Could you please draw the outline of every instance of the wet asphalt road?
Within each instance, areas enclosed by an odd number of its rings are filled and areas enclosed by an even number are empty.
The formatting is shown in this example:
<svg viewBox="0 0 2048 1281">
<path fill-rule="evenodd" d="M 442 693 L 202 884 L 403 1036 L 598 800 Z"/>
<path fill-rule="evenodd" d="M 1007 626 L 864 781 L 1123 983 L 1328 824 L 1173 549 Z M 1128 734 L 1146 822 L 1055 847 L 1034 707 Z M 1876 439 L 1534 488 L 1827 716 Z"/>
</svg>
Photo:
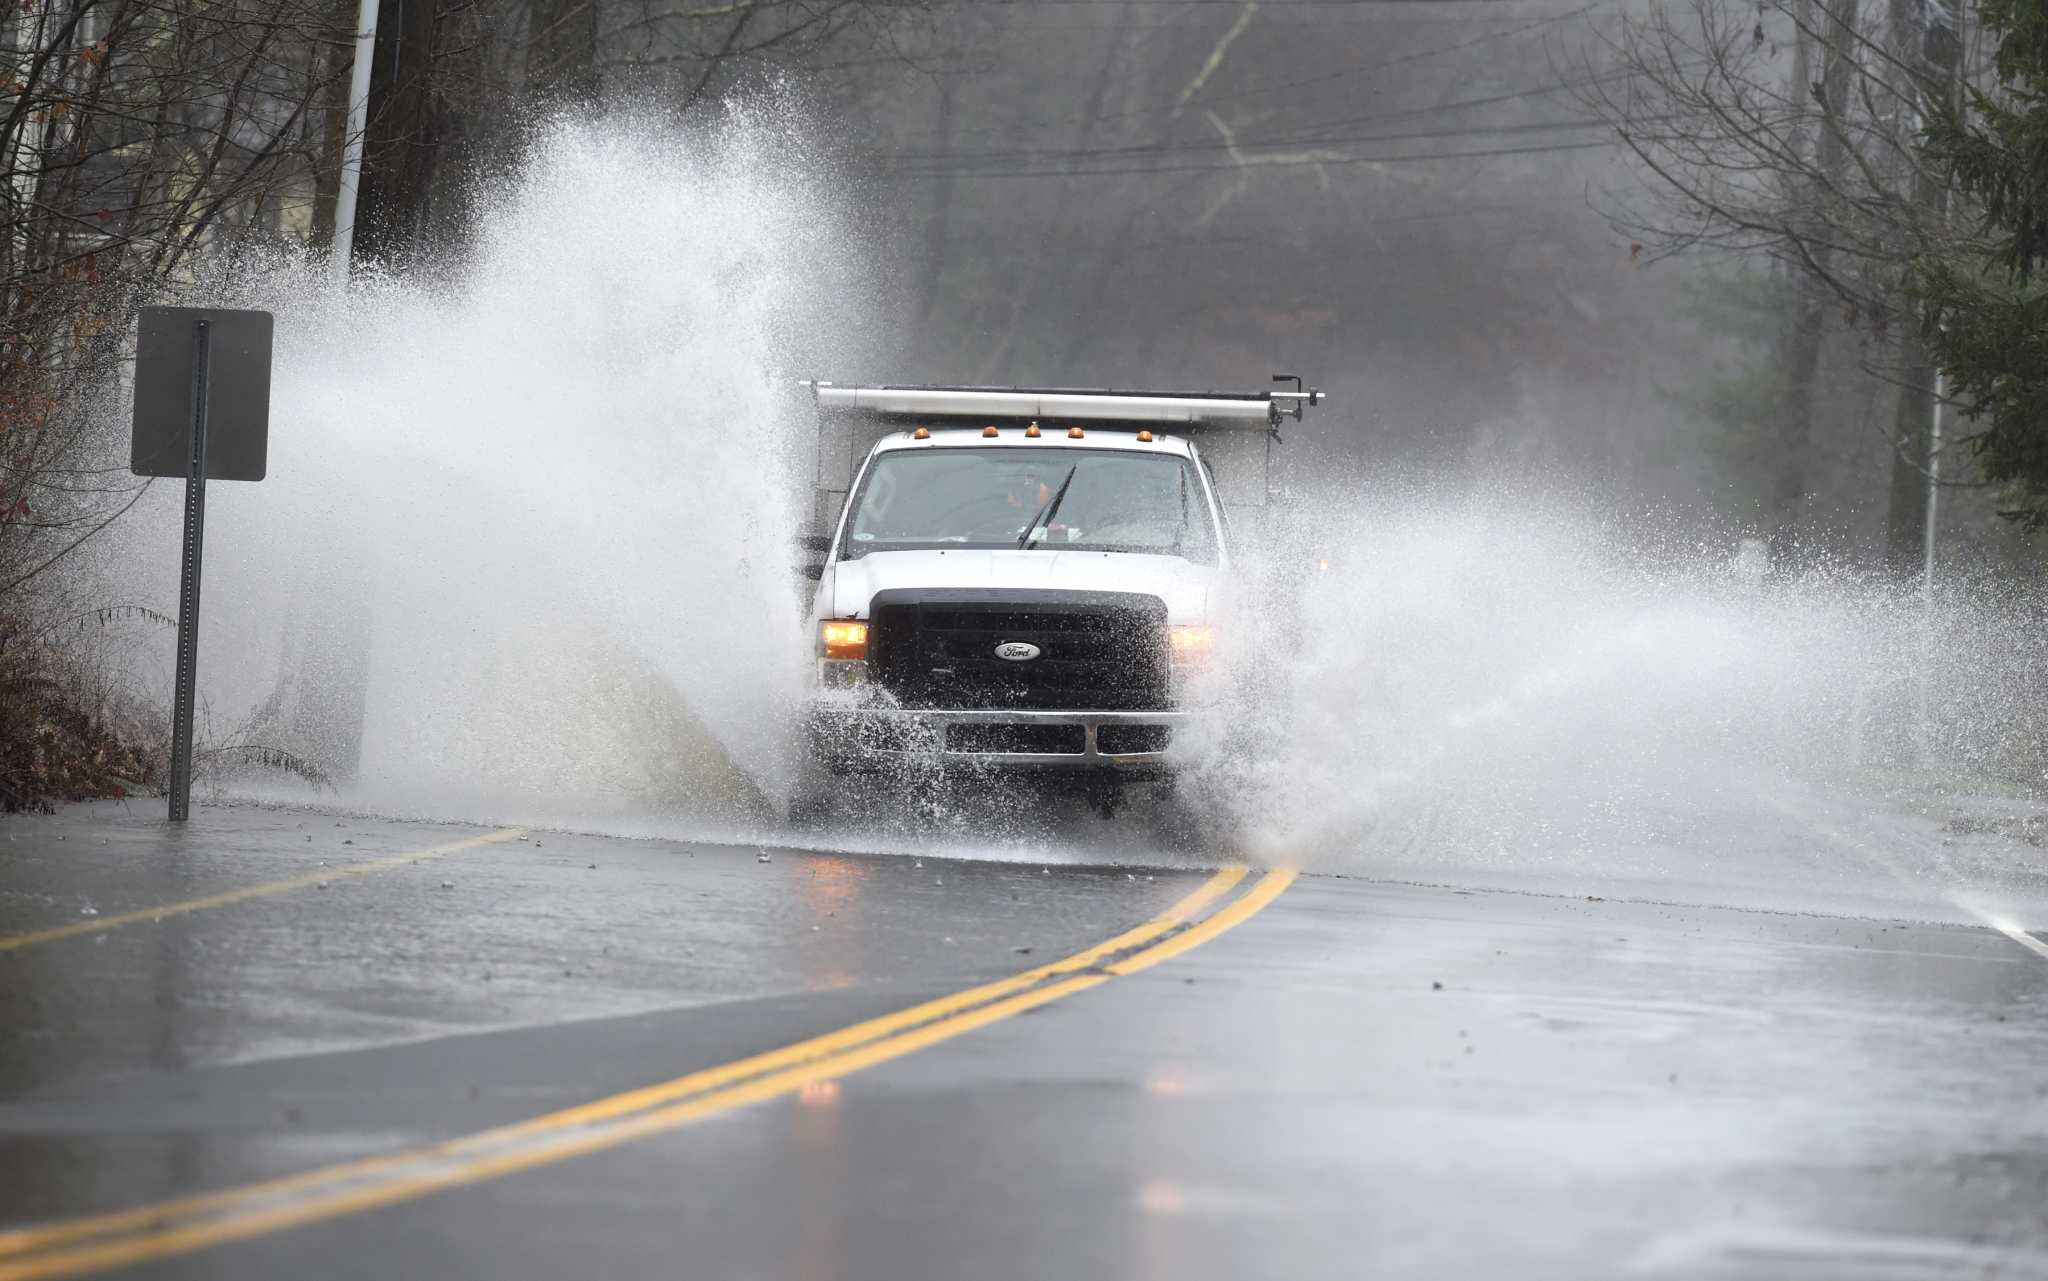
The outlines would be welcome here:
<svg viewBox="0 0 2048 1281">
<path fill-rule="evenodd" d="M 1235 928 L 1167 961 L 856 1073 L 578 1158 L 123 1269 L 165 1277 L 1279 1277 L 1440 1276 L 2048 1277 L 2048 957 L 1989 927 L 1305 876 Z M 1204 882 L 1206 874 L 857 856 L 543 833 L 476 844 L 491 831 L 256 809 L 201 810 L 189 832 L 168 833 L 153 809 L 0 820 L 0 1229 L 110 1211 L 468 1135 L 789 1044 L 1082 950 L 1150 917 Z M 296 879 L 289 887 L 162 916 L 152 910 Z"/>
</svg>

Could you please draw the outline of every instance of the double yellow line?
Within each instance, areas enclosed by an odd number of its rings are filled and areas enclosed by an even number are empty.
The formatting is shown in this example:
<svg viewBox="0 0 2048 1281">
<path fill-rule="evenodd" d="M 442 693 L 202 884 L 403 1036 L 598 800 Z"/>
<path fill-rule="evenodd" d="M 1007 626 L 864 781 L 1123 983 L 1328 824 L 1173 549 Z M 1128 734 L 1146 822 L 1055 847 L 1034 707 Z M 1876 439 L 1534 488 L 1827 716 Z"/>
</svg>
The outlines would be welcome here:
<svg viewBox="0 0 2048 1281">
<path fill-rule="evenodd" d="M 1295 879 L 1292 871 L 1271 871 L 1219 909 L 1207 911 L 1246 879 L 1245 868 L 1224 868 L 1156 918 L 1062 960 L 756 1056 L 455 1140 L 146 1207 L 0 1232 L 0 1281 L 65 1277 L 185 1253 L 391 1204 L 601 1150 L 856 1072 L 1154 965 L 1211 939 L 1258 913 Z"/>
</svg>

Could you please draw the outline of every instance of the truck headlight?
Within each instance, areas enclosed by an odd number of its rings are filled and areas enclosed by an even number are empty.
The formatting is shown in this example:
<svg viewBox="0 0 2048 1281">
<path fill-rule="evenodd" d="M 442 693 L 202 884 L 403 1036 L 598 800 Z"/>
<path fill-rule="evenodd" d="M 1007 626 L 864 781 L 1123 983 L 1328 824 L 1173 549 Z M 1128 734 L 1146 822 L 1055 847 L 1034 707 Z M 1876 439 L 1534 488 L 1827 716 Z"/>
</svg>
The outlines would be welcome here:
<svg viewBox="0 0 2048 1281">
<path fill-rule="evenodd" d="M 861 620 L 824 620 L 820 628 L 820 643 L 822 656 L 827 660 L 850 661 L 865 660 L 867 653 L 868 623 Z"/>
<path fill-rule="evenodd" d="M 1216 633 L 1213 625 L 1199 624 L 1179 624 L 1169 628 L 1169 650 L 1172 663 L 1176 665 L 1194 665 L 1207 662 L 1215 649 Z"/>
</svg>

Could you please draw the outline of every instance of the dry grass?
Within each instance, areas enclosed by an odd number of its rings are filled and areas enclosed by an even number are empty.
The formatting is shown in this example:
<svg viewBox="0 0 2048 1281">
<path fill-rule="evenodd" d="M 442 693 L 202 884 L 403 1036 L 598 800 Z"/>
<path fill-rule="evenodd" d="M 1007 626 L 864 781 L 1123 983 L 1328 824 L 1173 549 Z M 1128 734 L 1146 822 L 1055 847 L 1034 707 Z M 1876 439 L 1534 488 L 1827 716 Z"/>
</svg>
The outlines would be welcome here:
<svg viewBox="0 0 2048 1281">
<path fill-rule="evenodd" d="M 50 641 L 50 628 L 38 633 L 16 619 L 0 617 L 0 812 L 49 812 L 57 803 L 127 795 L 138 787 L 157 790 L 164 755 L 161 718 L 126 700 L 103 696 L 73 658 Z"/>
</svg>

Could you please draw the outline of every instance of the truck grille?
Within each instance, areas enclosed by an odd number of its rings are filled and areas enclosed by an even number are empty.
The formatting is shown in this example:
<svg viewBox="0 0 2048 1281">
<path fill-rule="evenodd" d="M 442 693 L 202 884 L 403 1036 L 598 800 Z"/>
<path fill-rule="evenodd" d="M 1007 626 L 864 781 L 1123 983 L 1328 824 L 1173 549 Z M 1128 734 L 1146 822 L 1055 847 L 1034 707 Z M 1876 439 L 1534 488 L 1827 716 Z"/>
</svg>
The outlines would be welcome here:
<svg viewBox="0 0 2048 1281">
<path fill-rule="evenodd" d="M 1055 710 L 1164 710 L 1170 707 L 1165 605 L 1159 598 L 1140 594 L 1017 590 L 999 591 L 947 590 L 884 590 L 872 602 L 869 647 L 871 670 L 880 684 L 906 708 Z M 1023 662 L 998 658 L 995 649 L 1008 641 L 1037 646 L 1040 656 Z"/>
<path fill-rule="evenodd" d="M 945 732 L 946 751 L 964 753 L 1022 753 L 1079 755 L 1085 751 L 1085 726 L 1078 724 L 965 723 L 947 726 Z"/>
</svg>

